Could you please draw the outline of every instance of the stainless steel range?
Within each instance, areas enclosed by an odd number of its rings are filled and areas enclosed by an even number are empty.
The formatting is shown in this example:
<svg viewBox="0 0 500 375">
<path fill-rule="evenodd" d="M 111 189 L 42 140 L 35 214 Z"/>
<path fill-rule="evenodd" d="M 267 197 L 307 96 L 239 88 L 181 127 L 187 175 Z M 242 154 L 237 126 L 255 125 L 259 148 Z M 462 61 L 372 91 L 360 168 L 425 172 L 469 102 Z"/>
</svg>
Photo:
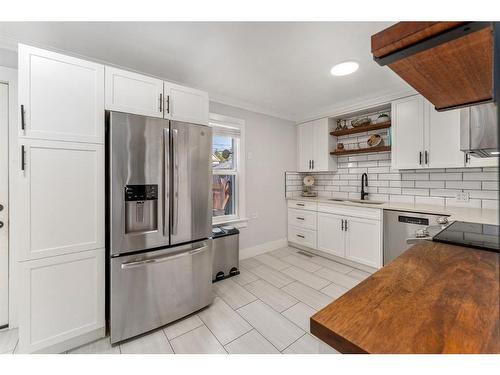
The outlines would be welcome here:
<svg viewBox="0 0 500 375">
<path fill-rule="evenodd" d="M 115 343 L 156 328 L 187 315 L 208 305 L 213 301 L 212 288 L 212 264 L 213 252 L 211 244 L 211 171 L 210 158 L 212 134 L 211 129 L 206 126 L 165 120 L 115 112 L 107 112 L 108 169 L 109 283 L 109 310 L 111 342 Z"/>
</svg>

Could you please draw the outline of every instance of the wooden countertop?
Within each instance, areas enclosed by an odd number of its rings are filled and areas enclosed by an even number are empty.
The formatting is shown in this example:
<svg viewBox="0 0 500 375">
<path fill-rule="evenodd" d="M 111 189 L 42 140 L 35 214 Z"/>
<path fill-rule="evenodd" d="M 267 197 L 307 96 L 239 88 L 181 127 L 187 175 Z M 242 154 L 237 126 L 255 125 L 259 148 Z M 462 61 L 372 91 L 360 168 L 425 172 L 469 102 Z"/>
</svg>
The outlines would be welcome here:
<svg viewBox="0 0 500 375">
<path fill-rule="evenodd" d="M 311 333 L 342 353 L 500 353 L 499 253 L 491 252 L 434 242 L 422 242 L 415 245 L 386 266 L 311 317 Z"/>
</svg>

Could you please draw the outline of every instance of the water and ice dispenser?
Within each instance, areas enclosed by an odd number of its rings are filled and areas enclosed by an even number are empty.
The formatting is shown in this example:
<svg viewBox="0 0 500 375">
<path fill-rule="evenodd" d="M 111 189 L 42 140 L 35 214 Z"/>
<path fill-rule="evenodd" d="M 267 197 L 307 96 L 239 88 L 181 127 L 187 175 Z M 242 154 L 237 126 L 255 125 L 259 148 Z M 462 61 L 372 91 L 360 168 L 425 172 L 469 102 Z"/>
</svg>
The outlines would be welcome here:
<svg viewBox="0 0 500 375">
<path fill-rule="evenodd" d="M 158 230 L 158 185 L 127 185 L 125 188 L 125 211 L 126 216 L 125 223 L 125 234 L 143 233 Z"/>
</svg>

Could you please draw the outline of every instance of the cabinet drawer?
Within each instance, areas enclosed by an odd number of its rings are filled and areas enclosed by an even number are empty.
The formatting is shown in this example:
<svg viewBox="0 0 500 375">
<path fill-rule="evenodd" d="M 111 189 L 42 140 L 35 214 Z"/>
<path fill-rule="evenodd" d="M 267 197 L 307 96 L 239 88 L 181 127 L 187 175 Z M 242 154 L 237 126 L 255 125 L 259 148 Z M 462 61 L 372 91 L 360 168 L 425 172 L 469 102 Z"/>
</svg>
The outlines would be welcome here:
<svg viewBox="0 0 500 375">
<path fill-rule="evenodd" d="M 317 213 L 313 211 L 302 210 L 292 209 L 288 209 L 288 224 L 294 226 L 302 228 L 316 230 L 317 226 Z"/>
<path fill-rule="evenodd" d="M 300 228 L 289 225 L 288 228 L 288 241 L 315 249 L 316 249 L 317 236 L 317 232 L 313 230 Z"/>
<path fill-rule="evenodd" d="M 288 208 L 294 208 L 304 210 L 309 210 L 316 211 L 317 209 L 317 202 L 309 201 L 293 200 L 289 200 L 288 203 Z"/>
</svg>

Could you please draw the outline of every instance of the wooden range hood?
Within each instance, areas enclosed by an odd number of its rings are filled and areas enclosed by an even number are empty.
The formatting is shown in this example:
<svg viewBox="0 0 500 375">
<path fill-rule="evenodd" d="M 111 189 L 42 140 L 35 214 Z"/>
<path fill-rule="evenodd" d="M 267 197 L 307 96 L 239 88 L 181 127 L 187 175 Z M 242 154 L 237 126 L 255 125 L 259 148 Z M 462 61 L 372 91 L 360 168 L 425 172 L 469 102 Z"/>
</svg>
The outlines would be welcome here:
<svg viewBox="0 0 500 375">
<path fill-rule="evenodd" d="M 435 105 L 437 110 L 444 110 L 494 101 L 493 86 L 493 66 L 494 24 L 490 22 L 400 22 L 371 37 L 371 48 L 374 59 L 380 65 L 387 65 L 404 80 Z"/>
</svg>

